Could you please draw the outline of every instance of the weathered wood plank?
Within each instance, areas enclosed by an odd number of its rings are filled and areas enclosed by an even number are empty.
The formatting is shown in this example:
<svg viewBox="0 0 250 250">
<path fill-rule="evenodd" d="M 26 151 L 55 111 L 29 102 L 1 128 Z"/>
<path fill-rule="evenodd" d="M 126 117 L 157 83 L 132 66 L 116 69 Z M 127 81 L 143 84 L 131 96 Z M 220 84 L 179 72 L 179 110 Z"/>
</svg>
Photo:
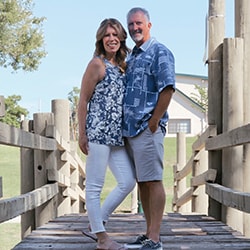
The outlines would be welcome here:
<svg viewBox="0 0 250 250">
<path fill-rule="evenodd" d="M 59 192 L 57 183 L 53 183 L 55 184 L 48 184 L 31 192 L 22 195 L 7 199 L 0 200 L 0 222 L 3 222 L 23 214 L 26 212 L 31 210 L 43 204 L 49 200 L 53 197 Z"/>
<path fill-rule="evenodd" d="M 64 139 L 60 133 L 59 132 L 54 125 L 47 125 L 45 133 L 47 137 L 51 137 L 56 139 L 57 143 L 57 145 L 58 149 L 62 151 L 67 150 L 65 151 L 70 151 L 70 143 Z"/>
<path fill-rule="evenodd" d="M 224 148 L 229 147 L 250 143 L 250 124 L 248 124 L 243 126 L 224 133 L 211 138 L 208 138 L 206 142 L 206 147 L 205 145 L 206 150 L 218 150 Z"/>
<path fill-rule="evenodd" d="M 0 176 L 0 199 L 3 195 L 3 191 L 2 180 L 2 176 Z"/>
<path fill-rule="evenodd" d="M 50 181 L 54 181 L 58 182 L 58 185 L 64 187 L 69 187 L 71 183 L 70 182 L 70 178 L 60 171 L 58 171 L 54 169 L 49 169 L 47 170 L 48 180 Z"/>
<path fill-rule="evenodd" d="M 217 171 L 214 169 L 210 169 L 208 170 L 204 173 L 198 176 L 192 177 L 191 180 L 191 185 L 192 187 L 196 187 L 204 184 L 208 181 L 209 182 L 214 182 L 216 177 Z"/>
<path fill-rule="evenodd" d="M 5 107 L 4 96 L 0 96 L 0 117 L 3 117 L 5 114 Z"/>
<path fill-rule="evenodd" d="M 194 188 L 192 187 L 190 188 L 179 198 L 175 201 L 173 203 L 177 206 L 179 207 L 180 206 L 184 204 L 190 200 L 191 200 L 191 199 L 194 194 Z"/>
<path fill-rule="evenodd" d="M 63 195 L 65 196 L 69 196 L 71 199 L 72 200 L 76 200 L 80 197 L 79 196 L 78 192 L 77 192 L 71 188 L 69 187 L 67 188 L 63 191 Z"/>
<path fill-rule="evenodd" d="M 66 151 L 62 153 L 61 158 L 62 161 L 69 162 L 70 164 L 70 168 L 72 169 L 76 169 L 78 168 L 78 164 L 72 155 L 67 151 Z"/>
<path fill-rule="evenodd" d="M 85 176 L 85 162 L 83 162 L 79 155 L 75 152 L 74 153 L 70 152 L 72 153 L 75 160 L 77 161 L 79 169 L 80 172 L 82 177 L 85 178 L 86 174 Z"/>
<path fill-rule="evenodd" d="M 205 146 L 206 139 L 212 136 L 215 136 L 217 133 L 217 129 L 216 125 L 209 125 L 209 126 L 203 134 L 193 143 L 192 148 L 193 151 L 198 151 L 202 150 Z"/>
<path fill-rule="evenodd" d="M 191 157 L 188 162 L 181 171 L 177 172 L 174 173 L 174 179 L 176 180 L 180 180 L 187 176 L 192 170 L 192 166 L 194 158 L 194 156 L 191 156 Z"/>
<path fill-rule="evenodd" d="M 0 122 L 0 143 L 5 145 L 21 147 L 26 148 L 44 150 L 52 151 L 57 149 L 56 143 L 55 139 L 48 138 L 41 136 L 40 135 L 31 133 L 15 127 L 7 125 L 7 124 Z"/>
<path fill-rule="evenodd" d="M 198 250 L 205 249 L 236 249 L 241 250 L 246 249 L 250 249 L 250 239 L 246 238 L 223 223 L 205 215 L 197 214 L 192 214 L 184 215 L 176 213 L 172 213 L 164 216 L 161 231 L 161 239 L 163 243 L 163 249 L 194 249 Z M 88 219 L 86 214 L 71 214 L 57 218 L 42 226 L 33 232 L 21 242 L 14 247 L 14 250 L 31 249 L 76 249 L 93 250 L 96 246 L 95 242 L 82 234 L 82 230 L 87 230 L 88 224 Z M 109 223 L 105 227 L 112 238 L 121 243 L 126 243 L 131 242 L 135 238 L 137 234 L 146 233 L 144 232 L 146 224 L 142 214 L 115 214 L 111 216 Z"/>
<path fill-rule="evenodd" d="M 224 205 L 228 207 L 231 207 L 247 213 L 250 213 L 250 193 L 245 193 L 236 191 L 232 189 L 222 186 L 218 184 L 206 183 L 206 192 L 210 197 Z"/>
</svg>

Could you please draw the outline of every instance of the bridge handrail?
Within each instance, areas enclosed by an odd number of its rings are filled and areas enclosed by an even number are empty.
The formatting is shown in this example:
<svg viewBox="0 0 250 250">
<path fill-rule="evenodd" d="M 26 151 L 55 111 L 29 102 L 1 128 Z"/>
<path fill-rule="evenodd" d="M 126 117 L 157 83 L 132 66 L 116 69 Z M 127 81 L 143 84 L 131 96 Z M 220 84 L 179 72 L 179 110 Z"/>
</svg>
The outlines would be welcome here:
<svg viewBox="0 0 250 250">
<path fill-rule="evenodd" d="M 52 183 L 54 184 L 48 184 L 41 187 L 25 194 L 17 196 L 10 198 L 0 200 L 0 223 L 4 222 L 23 214 L 27 212 L 40 206 L 45 203 L 49 200 L 53 198 L 59 192 L 57 183 Z"/>
<path fill-rule="evenodd" d="M 39 172 L 31 176 L 34 180 L 33 190 L 29 187 L 25 187 L 26 191 L 17 196 L 0 200 L 0 223 L 4 222 L 21 215 L 21 218 L 27 221 L 34 220 L 35 228 L 30 228 L 32 230 L 57 216 L 67 213 L 78 213 L 84 211 L 85 196 L 84 192 L 85 168 L 84 162 L 77 153 L 76 146 L 66 137 L 58 131 L 55 120 L 56 113 L 40 113 L 34 115 L 35 119 L 27 122 L 31 125 L 28 131 L 0 122 L 0 144 L 10 146 L 19 147 L 21 151 L 21 168 L 25 168 L 21 171 L 27 172 L 34 170 Z M 63 110 L 63 116 L 68 117 L 67 107 L 68 101 L 63 100 L 55 101 L 55 110 Z M 35 126 L 40 127 L 36 130 L 42 130 L 41 134 L 35 132 Z M 31 211 L 34 218 L 25 217 L 32 215 L 26 212 Z M 29 234 L 25 230 L 22 232 L 22 236 Z M 66 117 L 58 117 L 59 122 Z M 40 176 L 39 169 L 42 169 Z M 69 128 L 66 132 L 69 133 Z M 28 155 L 27 159 L 24 158 Z"/>
<path fill-rule="evenodd" d="M 173 211 L 177 212 L 178 211 L 186 212 L 191 210 L 191 203 L 190 208 L 184 207 L 187 203 L 191 201 L 195 203 L 194 198 L 199 199 L 196 197 L 200 196 L 200 199 L 205 196 L 198 191 L 198 187 L 203 186 L 207 181 L 214 182 L 216 175 L 216 171 L 212 169 L 208 170 L 208 166 L 205 167 L 201 173 L 197 174 L 197 171 L 195 171 L 195 166 L 199 165 L 201 158 L 205 151 L 205 143 L 208 138 L 216 134 L 216 126 L 208 126 L 206 130 L 196 139 L 192 146 L 192 154 L 187 163 L 183 167 L 178 165 L 179 163 L 173 166 L 174 176 L 174 192 L 172 204 Z M 186 187 L 186 183 L 184 184 L 180 182 L 186 182 L 186 178 L 191 174 L 192 174 L 189 187 Z M 182 154 L 186 149 L 181 146 L 177 149 L 181 151 Z M 195 206 L 193 203 L 192 207 L 197 209 L 199 212 L 200 209 L 197 204 Z M 185 137 L 185 133 L 179 133 L 176 137 L 180 136 Z M 202 210 L 204 211 L 200 211 L 204 213 L 206 211 Z"/>
<path fill-rule="evenodd" d="M 178 170 L 177 165 L 173 165 L 174 171 L 174 181 L 175 185 L 174 192 L 173 207 L 174 211 L 178 211 L 191 200 L 192 202 L 191 206 L 192 208 L 192 212 L 203 212 L 207 213 L 207 211 L 198 211 L 199 209 L 193 204 L 200 194 L 197 190 L 198 186 L 205 185 L 205 193 L 211 198 L 228 207 L 231 207 L 246 213 L 250 213 L 250 193 L 242 192 L 231 189 L 214 182 L 216 178 L 217 171 L 214 169 L 208 169 L 197 175 L 192 167 L 200 161 L 200 155 L 202 151 L 217 150 L 222 150 L 225 148 L 242 145 L 250 143 L 250 124 L 245 125 L 224 133 L 216 135 L 216 126 L 213 125 L 208 127 L 206 131 L 193 143 L 192 148 L 193 152 L 187 164 L 183 166 L 183 168 Z M 178 196 L 179 193 L 178 184 L 181 180 L 187 177 L 191 172 L 192 174 L 190 181 L 190 186 L 186 188 L 185 192 Z"/>
<path fill-rule="evenodd" d="M 50 151 L 57 150 L 64 151 L 61 156 L 61 160 L 69 162 L 71 168 L 79 168 L 79 171 L 82 177 L 85 178 L 84 164 L 76 152 L 70 152 L 70 148 L 69 143 L 65 142 L 56 129 L 55 126 L 49 125 L 46 129 L 46 136 L 53 137 L 56 138 L 50 138 L 38 135 L 0 122 L 0 144 L 16 147 Z M 40 206 L 55 196 L 59 192 L 58 187 L 59 186 L 69 187 L 62 194 L 66 196 L 71 196 L 72 199 L 76 199 L 77 194 L 80 196 L 81 201 L 85 201 L 84 191 L 77 187 L 77 193 L 70 188 L 70 179 L 59 171 L 55 171 L 52 169 L 48 169 L 48 181 L 55 181 L 55 183 L 45 185 L 25 194 L 6 199 L 0 200 L 0 223 L 11 219 Z"/>
</svg>

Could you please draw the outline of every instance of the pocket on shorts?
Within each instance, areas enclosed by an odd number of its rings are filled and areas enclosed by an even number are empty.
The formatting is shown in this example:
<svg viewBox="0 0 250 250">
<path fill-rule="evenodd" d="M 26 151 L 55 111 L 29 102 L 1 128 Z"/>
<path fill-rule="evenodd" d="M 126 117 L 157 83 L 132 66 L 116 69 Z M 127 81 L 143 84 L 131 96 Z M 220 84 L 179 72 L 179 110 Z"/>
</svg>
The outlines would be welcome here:
<svg viewBox="0 0 250 250">
<path fill-rule="evenodd" d="M 145 131 L 147 132 L 145 133 L 152 135 L 154 133 L 150 130 L 149 126 L 148 126 Z"/>
</svg>

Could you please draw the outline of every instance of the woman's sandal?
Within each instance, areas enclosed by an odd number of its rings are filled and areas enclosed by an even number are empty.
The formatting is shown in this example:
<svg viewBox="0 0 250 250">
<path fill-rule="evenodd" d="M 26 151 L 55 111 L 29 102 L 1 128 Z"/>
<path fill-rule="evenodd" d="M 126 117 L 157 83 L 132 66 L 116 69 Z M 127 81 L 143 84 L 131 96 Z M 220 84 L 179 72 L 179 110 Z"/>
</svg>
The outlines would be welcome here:
<svg viewBox="0 0 250 250">
<path fill-rule="evenodd" d="M 119 247 L 121 248 L 111 248 L 113 249 L 109 248 L 107 249 L 105 248 L 106 249 L 102 248 L 97 248 L 94 250 L 128 250 L 128 249 L 124 247 Z"/>
<path fill-rule="evenodd" d="M 96 242 L 97 242 L 98 239 L 97 238 L 95 234 L 91 233 L 91 228 L 89 223 L 88 228 L 89 231 L 88 232 L 86 231 L 82 231 L 82 233 L 86 236 L 90 238 Z M 107 223 L 103 221 L 103 225 L 104 225 Z"/>
<path fill-rule="evenodd" d="M 89 232 L 83 231 L 81 232 L 86 236 L 90 238 L 96 242 L 97 242 L 97 238 L 95 234 Z"/>
<path fill-rule="evenodd" d="M 96 250 L 127 250 L 127 248 L 120 244 L 114 241 L 112 241 L 110 245 L 106 248 L 102 248 L 98 246 L 97 245 Z"/>
</svg>

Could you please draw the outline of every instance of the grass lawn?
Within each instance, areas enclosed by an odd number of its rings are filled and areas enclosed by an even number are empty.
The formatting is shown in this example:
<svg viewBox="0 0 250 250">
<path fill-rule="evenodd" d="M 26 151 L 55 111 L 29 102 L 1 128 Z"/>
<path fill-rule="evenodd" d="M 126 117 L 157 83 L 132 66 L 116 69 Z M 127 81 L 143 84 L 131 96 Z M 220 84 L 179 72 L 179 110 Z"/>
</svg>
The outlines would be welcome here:
<svg viewBox="0 0 250 250">
<path fill-rule="evenodd" d="M 8 198 L 19 195 L 20 193 L 20 150 L 19 148 L 0 145 L 0 176 L 2 176 L 3 188 L 3 197 Z M 13 248 L 21 239 L 20 232 L 20 223 L 15 223 L 13 222 L 9 223 L 5 222 L 5 223 L 0 224 L 0 239 L 1 243 L 0 250 L 9 250 Z"/>
<path fill-rule="evenodd" d="M 7 198 L 15 196 L 20 194 L 20 150 L 19 148 L 0 145 L 0 175 L 3 179 L 3 198 Z M 170 213 L 172 210 L 173 182 L 173 166 L 176 162 L 176 138 L 165 138 L 164 178 L 164 184 L 166 191 L 167 197 L 167 201 L 165 211 Z M 1 250 L 9 250 L 17 244 L 21 240 L 20 231 L 20 223 L 9 222 L 0 224 L 0 230 Z M 110 171 L 108 169 L 105 184 L 101 199 L 104 200 L 107 195 L 112 189 L 115 185 L 115 180 Z M 118 208 L 117 211 L 130 211 L 131 199 L 130 194 Z M 192 144 L 196 138 L 187 138 L 186 142 L 187 144 L 187 160 L 189 159 L 192 153 Z"/>
</svg>

